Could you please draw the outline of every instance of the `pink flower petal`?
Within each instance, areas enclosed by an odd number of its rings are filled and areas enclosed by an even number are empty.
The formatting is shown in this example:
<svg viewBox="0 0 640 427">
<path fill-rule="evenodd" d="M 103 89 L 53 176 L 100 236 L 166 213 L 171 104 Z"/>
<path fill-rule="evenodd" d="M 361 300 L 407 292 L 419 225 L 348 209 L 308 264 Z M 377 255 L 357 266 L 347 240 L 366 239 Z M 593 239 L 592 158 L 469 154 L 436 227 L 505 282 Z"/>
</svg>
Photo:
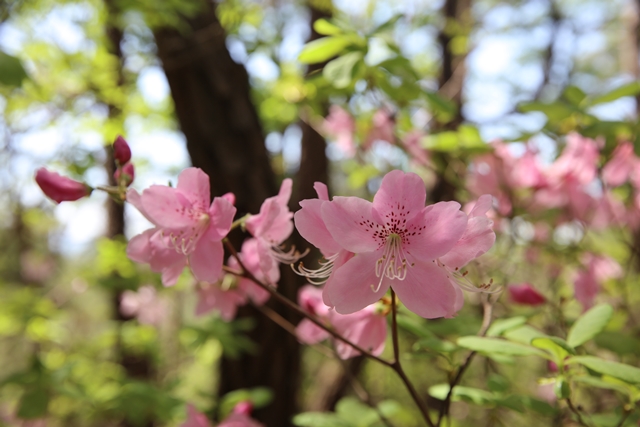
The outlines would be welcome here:
<svg viewBox="0 0 640 427">
<path fill-rule="evenodd" d="M 143 208 L 151 222 L 163 228 L 174 229 L 186 228 L 198 222 L 194 219 L 191 215 L 191 207 L 189 202 L 186 197 L 173 188 L 165 186 L 153 185 L 142 193 L 141 199 Z"/>
<path fill-rule="evenodd" d="M 464 233 L 467 225 L 467 215 L 460 210 L 460 204 L 456 202 L 439 202 L 424 209 L 407 223 L 407 240 L 404 244 L 405 251 L 417 259 L 426 260 L 436 259 L 450 251 Z"/>
<path fill-rule="evenodd" d="M 298 339 L 301 343 L 310 345 L 318 343 L 330 337 L 329 333 L 324 330 L 308 319 L 303 319 L 296 328 L 296 335 Z"/>
<path fill-rule="evenodd" d="M 346 338 L 365 349 L 369 350 L 373 355 L 380 355 L 384 349 L 387 332 L 387 323 L 385 317 L 376 313 L 374 306 L 369 306 L 358 312 L 348 315 L 341 315 L 334 312 L 330 317 L 330 322 L 335 328 L 339 332 Z M 336 339 L 336 350 L 340 359 L 345 359 L 357 356 L 361 353 L 350 345 Z"/>
<path fill-rule="evenodd" d="M 222 272 L 223 258 L 224 254 L 223 247 L 221 242 L 210 239 L 208 235 L 204 235 L 199 241 L 195 249 L 189 258 L 189 262 L 194 275 L 199 281 L 203 281 L 209 283 L 213 283 L 220 279 Z"/>
<path fill-rule="evenodd" d="M 372 204 L 365 200 L 355 197 L 335 197 L 332 202 L 322 204 L 321 212 L 323 221 L 336 242 L 343 248 L 351 252 L 357 253 L 374 251 L 378 248 L 379 244 L 374 237 L 374 233 L 382 226 L 373 220 L 372 211 Z"/>
<path fill-rule="evenodd" d="M 206 210 L 209 205 L 210 197 L 211 199 L 210 188 L 210 181 L 208 175 L 198 168 L 192 167 L 183 170 L 178 177 L 177 189 L 188 198 L 191 203 L 201 210 Z"/>
<path fill-rule="evenodd" d="M 189 404 L 187 407 L 187 420 L 179 427 L 212 427 L 206 416 L 198 411 L 196 409 L 193 405 Z"/>
<path fill-rule="evenodd" d="M 144 232 L 133 237 L 128 243 L 126 251 L 128 258 L 139 263 L 149 263 L 152 256 L 153 249 L 150 242 L 151 237 L 158 231 L 156 228 L 145 230 Z"/>
<path fill-rule="evenodd" d="M 385 175 L 382 181 L 380 188 L 377 192 L 373 200 L 373 208 L 381 218 L 388 222 L 392 214 L 393 215 L 399 216 L 404 212 L 402 219 L 408 220 L 417 214 L 424 208 L 426 199 L 426 192 L 424 183 L 420 177 L 413 173 L 405 173 L 399 170 L 393 170 Z"/>
<path fill-rule="evenodd" d="M 294 214 L 294 219 L 296 228 L 303 238 L 319 249 L 325 257 L 331 256 L 341 250 L 340 245 L 336 242 L 324 223 L 321 213 L 321 208 L 324 203 L 328 203 L 327 201 L 318 199 L 308 199 L 300 202 L 301 209 Z"/>
<path fill-rule="evenodd" d="M 330 200 L 329 199 L 328 189 L 326 185 L 326 184 L 319 182 L 315 182 L 314 184 L 314 188 L 318 196 L 318 199 L 326 201 Z"/>
<path fill-rule="evenodd" d="M 215 197 L 209 209 L 210 221 L 210 237 L 215 240 L 222 240 L 229 232 L 235 215 L 237 210 L 228 199 L 221 197 Z"/>
<path fill-rule="evenodd" d="M 335 270 L 332 280 L 328 281 L 323 292 L 328 293 L 328 297 L 337 312 L 341 314 L 347 314 L 355 312 L 377 301 L 383 297 L 389 287 L 390 281 L 385 278 L 380 285 L 378 290 L 374 291 L 378 286 L 380 280 L 375 274 L 375 264 L 382 255 L 384 251 L 381 250 L 370 253 L 365 253 L 355 256 L 339 268 Z"/>
<path fill-rule="evenodd" d="M 440 261 L 448 267 L 453 269 L 462 267 L 474 259 L 480 256 L 489 250 L 494 244 L 496 237 L 491 227 L 493 222 L 485 217 L 477 216 L 469 219 L 466 231 L 450 252 L 440 257 Z"/>
<path fill-rule="evenodd" d="M 455 287 L 450 282 L 450 278 L 445 269 L 439 267 L 433 262 L 416 261 L 414 265 L 408 269 L 406 278 L 402 280 L 393 280 L 392 287 L 397 294 L 401 302 L 411 311 L 425 318 L 453 317 L 459 307 L 459 297 Z"/>
</svg>

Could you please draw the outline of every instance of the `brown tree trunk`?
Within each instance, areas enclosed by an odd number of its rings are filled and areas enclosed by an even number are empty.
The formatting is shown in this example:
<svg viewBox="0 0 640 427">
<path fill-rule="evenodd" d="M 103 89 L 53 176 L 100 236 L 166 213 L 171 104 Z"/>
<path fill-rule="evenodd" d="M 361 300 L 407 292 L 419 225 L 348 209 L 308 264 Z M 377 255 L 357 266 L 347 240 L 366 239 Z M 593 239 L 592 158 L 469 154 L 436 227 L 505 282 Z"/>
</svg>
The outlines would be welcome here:
<svg viewBox="0 0 640 427">
<path fill-rule="evenodd" d="M 156 44 L 171 91 L 181 129 L 186 137 L 188 150 L 194 166 L 202 168 L 210 177 L 212 194 L 219 195 L 231 191 L 236 195 L 238 214 L 257 213 L 264 199 L 277 193 L 276 179 L 270 165 L 258 116 L 250 97 L 250 88 L 247 73 L 243 66 L 233 61 L 226 47 L 224 31 L 216 17 L 214 7 L 209 3 L 198 16 L 185 20 L 189 28 L 187 32 L 167 28 L 155 32 Z M 274 392 L 274 401 L 267 407 L 256 412 L 254 416 L 268 426 L 289 426 L 291 418 L 298 411 L 297 393 L 299 382 L 300 349 L 297 340 L 251 307 L 243 307 L 238 316 L 255 318 L 256 326 L 249 335 L 259 348 L 254 354 L 245 354 L 235 360 L 223 358 L 221 362 L 219 392 L 223 394 L 236 389 L 263 386 L 269 387 Z M 283 272 L 278 290 L 290 299 L 296 299 L 297 283 L 289 268 Z M 270 306 L 294 323 L 298 320 L 283 307 L 271 301 Z"/>
<path fill-rule="evenodd" d="M 462 92 L 465 75 L 465 55 L 454 55 L 450 48 L 453 37 L 449 32 L 446 23 L 453 21 L 464 22 L 471 20 L 471 0 L 446 0 L 442 10 L 445 25 L 438 35 L 438 40 L 441 47 L 442 55 L 441 72 L 439 78 L 440 94 L 445 97 L 454 101 L 457 111 L 456 116 L 449 122 L 436 127 L 434 131 L 457 129 L 464 119 L 462 115 Z M 436 153 L 433 160 L 441 165 L 436 182 L 430 196 L 433 202 L 455 200 L 456 185 L 447 178 L 447 166 L 451 161 L 449 153 Z"/>
</svg>

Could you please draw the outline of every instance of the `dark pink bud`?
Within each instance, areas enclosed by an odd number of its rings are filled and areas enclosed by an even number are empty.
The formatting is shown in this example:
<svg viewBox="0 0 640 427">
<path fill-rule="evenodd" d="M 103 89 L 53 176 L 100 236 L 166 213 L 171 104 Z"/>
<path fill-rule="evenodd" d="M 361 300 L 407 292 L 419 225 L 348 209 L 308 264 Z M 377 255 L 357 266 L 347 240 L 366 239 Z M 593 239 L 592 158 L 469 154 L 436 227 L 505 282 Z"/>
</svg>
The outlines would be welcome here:
<svg viewBox="0 0 640 427">
<path fill-rule="evenodd" d="M 122 184 L 126 187 L 130 186 L 134 180 L 135 176 L 135 172 L 133 164 L 129 162 L 120 168 L 118 168 L 114 174 L 114 179 L 118 185 Z"/>
<path fill-rule="evenodd" d="M 130 161 L 131 157 L 131 151 L 129 145 L 123 137 L 119 135 L 116 139 L 113 145 L 114 153 L 114 157 L 119 164 L 123 165 Z"/>
<path fill-rule="evenodd" d="M 58 203 L 65 201 L 74 201 L 89 195 L 93 189 L 85 184 L 60 175 L 58 173 L 49 171 L 44 168 L 40 168 L 36 172 L 35 180 L 45 194 L 47 196 Z"/>
<path fill-rule="evenodd" d="M 519 285 L 512 285 L 507 288 L 509 292 L 511 301 L 519 304 L 536 306 L 546 302 L 546 298 L 536 291 L 529 283 L 524 283 Z"/>
<path fill-rule="evenodd" d="M 548 361 L 547 366 L 548 364 L 548 370 L 553 373 L 558 372 L 558 367 L 556 363 L 552 361 Z"/>
<path fill-rule="evenodd" d="M 250 415 L 253 409 L 253 404 L 249 401 L 242 401 L 235 405 L 235 406 L 233 410 L 233 413 L 237 414 Z"/>
</svg>

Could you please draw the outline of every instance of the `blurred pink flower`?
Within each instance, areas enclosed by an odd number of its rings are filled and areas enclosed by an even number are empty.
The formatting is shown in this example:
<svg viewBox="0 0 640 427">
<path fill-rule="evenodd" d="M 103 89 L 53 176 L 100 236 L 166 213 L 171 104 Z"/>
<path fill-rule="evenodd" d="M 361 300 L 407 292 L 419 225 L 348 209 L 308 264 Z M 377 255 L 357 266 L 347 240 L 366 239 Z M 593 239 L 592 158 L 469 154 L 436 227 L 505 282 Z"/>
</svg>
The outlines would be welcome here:
<svg viewBox="0 0 640 427">
<path fill-rule="evenodd" d="M 634 175 L 640 175 L 637 171 L 640 166 L 640 159 L 634 153 L 633 145 L 629 142 L 622 142 L 615 149 L 610 160 L 606 163 L 602 169 L 602 180 L 606 185 L 614 187 L 622 185 Z"/>
<path fill-rule="evenodd" d="M 75 201 L 91 194 L 92 188 L 84 183 L 73 180 L 67 177 L 62 176 L 55 172 L 51 172 L 44 168 L 40 168 L 36 171 L 35 180 L 46 196 L 58 203 L 65 201 Z"/>
<path fill-rule="evenodd" d="M 139 288 L 137 292 L 127 290 L 122 293 L 120 303 L 120 310 L 123 315 L 129 317 L 136 317 L 141 324 L 160 325 L 162 319 L 166 316 L 168 307 L 167 302 L 163 298 L 158 297 L 156 289 L 150 285 L 146 285 Z"/>
<path fill-rule="evenodd" d="M 199 316 L 212 311 L 217 311 L 222 319 L 226 321 L 232 320 L 236 315 L 237 307 L 246 304 L 247 300 L 246 294 L 236 287 L 225 288 L 227 280 L 225 275 L 225 279 L 220 282 L 214 283 L 200 283 L 198 286 L 198 302 L 196 307 L 195 314 Z M 234 278 L 229 277 L 228 283 L 233 283 Z"/>
<path fill-rule="evenodd" d="M 622 268 L 616 261 L 609 257 L 601 255 L 595 255 L 591 253 L 585 253 L 582 258 L 582 264 L 587 268 L 578 270 L 574 277 L 574 290 L 576 299 L 581 303 L 585 311 L 592 307 L 603 283 L 607 280 L 621 278 L 622 276 Z"/>
<path fill-rule="evenodd" d="M 325 305 L 322 300 L 322 289 L 308 285 L 300 289 L 298 296 L 298 302 L 308 313 L 312 314 L 325 321 L 327 325 L 332 327 L 343 336 L 361 347 L 371 351 L 375 355 L 380 355 L 384 349 L 387 332 L 387 323 L 381 308 L 376 304 L 372 304 L 357 312 L 345 315 L 339 314 Z M 308 319 L 303 319 L 297 327 L 296 332 L 299 340 L 306 344 L 314 344 L 331 337 L 326 331 L 316 325 Z M 357 356 L 361 353 L 349 345 L 339 340 L 335 340 L 336 352 L 341 359 L 346 359 Z"/>
<path fill-rule="evenodd" d="M 162 272 L 163 283 L 167 286 L 175 284 L 187 260 L 197 280 L 212 283 L 217 281 L 222 275 L 223 253 L 222 240 L 229 232 L 236 210 L 226 197 L 216 197 L 210 205 L 210 194 L 209 177 L 199 168 L 187 168 L 179 175 L 177 187 L 154 185 L 143 191 L 142 196 L 132 189 L 127 192 L 127 200 L 143 214 L 155 227 L 136 236 L 128 243 L 127 254 L 133 261 L 144 263 L 149 263 L 153 271 Z"/>
<path fill-rule="evenodd" d="M 228 415 L 217 427 L 263 427 L 265 426 L 249 417 L 253 409 L 251 402 L 247 401 L 240 401 L 234 408 L 231 414 Z"/>
<path fill-rule="evenodd" d="M 187 420 L 179 427 L 212 427 L 212 425 L 204 414 L 196 410 L 194 406 L 188 403 L 187 408 Z"/>
<path fill-rule="evenodd" d="M 323 131 L 329 136 L 335 139 L 338 146 L 344 153 L 348 157 L 352 157 L 355 155 L 356 149 L 354 142 L 354 136 L 356 128 L 354 119 L 346 110 L 336 105 L 332 105 L 329 110 L 329 114 L 323 124 Z"/>
<path fill-rule="evenodd" d="M 426 166 L 430 164 L 428 151 L 421 146 L 420 141 L 424 137 L 424 133 L 418 130 L 414 130 L 406 134 L 401 140 L 402 143 L 410 156 L 412 161 L 421 166 Z"/>
<path fill-rule="evenodd" d="M 522 305 L 527 305 L 536 306 L 542 304 L 546 302 L 546 298 L 542 295 L 534 288 L 530 284 L 526 283 L 521 284 L 508 286 L 507 290 L 508 290 L 511 301 Z"/>
<path fill-rule="evenodd" d="M 394 136 L 395 120 L 392 114 L 383 109 L 379 109 L 374 114 L 372 120 L 372 125 L 363 143 L 363 148 L 368 149 L 374 142 L 379 140 L 394 144 L 395 140 Z"/>
</svg>

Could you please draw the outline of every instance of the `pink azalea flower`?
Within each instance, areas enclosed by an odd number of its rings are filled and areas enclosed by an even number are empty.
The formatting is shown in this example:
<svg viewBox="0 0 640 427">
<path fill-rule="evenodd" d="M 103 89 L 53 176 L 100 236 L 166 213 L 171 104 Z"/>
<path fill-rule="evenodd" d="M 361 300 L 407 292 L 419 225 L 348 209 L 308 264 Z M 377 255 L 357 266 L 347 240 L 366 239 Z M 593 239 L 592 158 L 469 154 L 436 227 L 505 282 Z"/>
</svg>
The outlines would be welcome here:
<svg viewBox="0 0 640 427">
<path fill-rule="evenodd" d="M 198 317 L 211 311 L 217 311 L 223 320 L 229 321 L 235 318 L 238 306 L 246 305 L 247 299 L 246 294 L 241 290 L 232 285 L 236 279 L 231 275 L 226 275 L 223 281 L 215 283 L 200 283 L 198 289 L 198 302 L 195 313 Z"/>
<path fill-rule="evenodd" d="M 213 427 L 209 421 L 205 415 L 197 410 L 193 405 L 189 404 L 187 407 L 187 420 L 179 427 Z"/>
<path fill-rule="evenodd" d="M 375 112 L 372 119 L 372 126 L 363 144 L 363 148 L 368 148 L 376 141 L 381 140 L 393 144 L 395 140 L 394 135 L 395 121 L 393 116 L 388 111 L 381 109 Z"/>
<path fill-rule="evenodd" d="M 546 298 L 542 295 L 531 285 L 527 283 L 523 283 L 518 285 L 511 285 L 507 287 L 511 301 L 518 304 L 536 306 L 542 304 L 546 302 Z"/>
<path fill-rule="evenodd" d="M 128 243 L 127 254 L 132 260 L 150 264 L 152 270 L 162 272 L 163 282 L 166 286 L 174 285 L 187 260 L 194 275 L 198 280 L 210 283 L 216 282 L 222 275 L 223 249 L 221 241 L 229 232 L 236 209 L 226 198 L 216 197 L 210 205 L 210 189 L 208 176 L 198 168 L 187 168 L 180 174 L 176 188 L 166 186 L 154 185 L 147 189 L 140 196 L 133 188 L 127 192 L 127 200 L 143 214 L 155 227 L 136 236 Z"/>
<path fill-rule="evenodd" d="M 123 292 L 120 303 L 120 310 L 123 315 L 129 317 L 136 317 L 141 324 L 159 325 L 164 317 L 166 316 L 168 307 L 166 301 L 158 297 L 156 289 L 153 286 L 147 285 L 139 288 L 137 292 L 128 290 Z"/>
<path fill-rule="evenodd" d="M 404 136 L 401 140 L 406 150 L 411 157 L 412 161 L 421 166 L 426 166 L 430 164 L 429 159 L 429 155 L 427 151 L 421 146 L 420 141 L 424 136 L 423 132 L 415 130 L 408 133 Z"/>
<path fill-rule="evenodd" d="M 387 332 L 387 325 L 383 311 L 377 304 L 370 305 L 357 312 L 345 315 L 339 314 L 324 304 L 322 300 L 322 289 L 308 285 L 300 289 L 298 296 L 299 304 L 308 312 L 318 317 L 326 322 L 328 326 L 332 326 L 337 332 L 356 344 L 371 351 L 375 355 L 380 355 L 384 349 Z M 299 340 L 306 344 L 314 344 L 330 338 L 329 334 L 308 319 L 303 319 L 297 327 L 296 332 Z M 335 340 L 337 355 L 342 359 L 346 359 L 357 356 L 361 353 L 341 340 Z"/>
<path fill-rule="evenodd" d="M 240 401 L 234 408 L 231 414 L 228 415 L 217 427 L 264 427 L 264 425 L 252 419 L 250 415 L 253 409 L 253 405 L 248 401 Z"/>
<path fill-rule="evenodd" d="M 356 197 L 336 197 L 330 202 L 322 203 L 321 210 L 322 220 L 333 239 L 341 248 L 356 255 L 335 270 L 333 278 L 325 286 L 325 302 L 329 302 L 339 314 L 347 314 L 356 312 L 379 300 L 391 286 L 408 309 L 426 318 L 432 318 L 455 315 L 456 301 L 459 297 L 457 288 L 450 283 L 446 271 L 437 264 L 436 260 L 452 250 L 467 228 L 467 216 L 456 202 L 442 202 L 425 207 L 426 194 L 424 184 L 419 176 L 396 170 L 390 172 L 383 178 L 381 186 L 372 203 Z"/>
<path fill-rule="evenodd" d="M 336 142 L 340 149 L 344 152 L 346 156 L 351 157 L 355 156 L 356 148 L 354 142 L 354 136 L 356 129 L 355 122 L 352 116 L 344 109 L 336 105 L 332 105 L 329 110 L 329 114 L 323 124 L 324 132 L 336 140 Z"/>
<path fill-rule="evenodd" d="M 49 171 L 45 168 L 41 168 L 36 171 L 35 180 L 46 196 L 58 203 L 65 201 L 75 201 L 91 194 L 92 188 L 85 184 L 60 175 L 58 173 Z"/>
<path fill-rule="evenodd" d="M 241 251 L 238 255 L 243 264 L 252 275 L 260 282 L 266 284 L 276 287 L 280 277 L 280 272 L 277 263 L 273 263 L 267 271 L 261 266 L 260 249 L 260 243 L 256 238 L 244 240 Z M 244 277 L 237 277 L 239 290 L 254 303 L 258 305 L 262 305 L 268 300 L 270 296 L 269 292 L 260 287 L 251 280 Z M 234 257 L 229 257 L 228 264 L 231 268 L 239 270 L 240 266 Z"/>
<path fill-rule="evenodd" d="M 278 195 L 266 199 L 262 205 L 259 214 L 250 216 L 246 221 L 246 229 L 256 238 L 257 254 L 260 268 L 265 278 L 273 278 L 273 270 L 278 268 L 278 262 L 290 264 L 296 261 L 299 257 L 293 250 L 285 253 L 280 246 L 290 235 L 293 230 L 293 213 L 289 212 L 288 203 L 292 189 L 292 180 L 287 178 L 283 181 Z"/>
<path fill-rule="evenodd" d="M 294 216 L 296 227 L 301 236 L 320 250 L 326 260 L 320 263 L 321 267 L 316 270 L 308 269 L 301 265 L 296 272 L 301 275 L 305 276 L 310 282 L 317 285 L 327 283 L 333 280 L 334 271 L 353 257 L 353 253 L 344 249 L 336 242 L 326 226 L 322 217 L 322 207 L 325 203 L 329 203 L 328 189 L 325 184 L 316 181 L 314 188 L 318 195 L 318 199 L 309 199 L 300 201 L 300 205 L 302 209 L 296 212 Z M 331 306 L 327 293 L 323 293 L 324 303 Z"/>
<path fill-rule="evenodd" d="M 576 299 L 581 303 L 585 311 L 592 307 L 603 283 L 607 280 L 621 278 L 622 276 L 622 268 L 616 261 L 609 257 L 587 253 L 583 257 L 582 262 L 586 269 L 581 269 L 574 275 L 574 291 Z"/>
</svg>

